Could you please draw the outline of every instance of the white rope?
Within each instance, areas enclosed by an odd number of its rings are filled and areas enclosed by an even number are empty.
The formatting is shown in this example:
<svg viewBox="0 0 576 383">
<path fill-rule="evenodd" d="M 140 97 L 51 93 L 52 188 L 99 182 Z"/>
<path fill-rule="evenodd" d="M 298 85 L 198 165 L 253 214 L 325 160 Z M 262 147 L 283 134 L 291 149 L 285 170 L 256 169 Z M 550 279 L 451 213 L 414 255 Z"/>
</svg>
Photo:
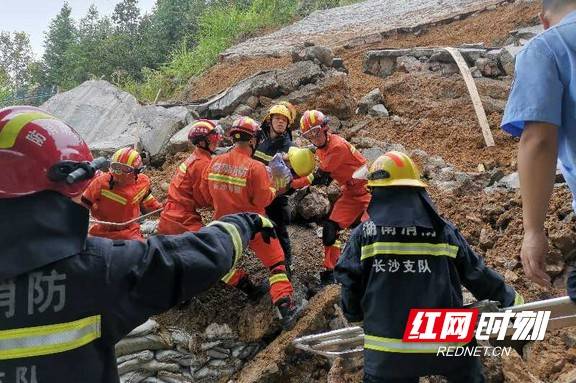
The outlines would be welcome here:
<svg viewBox="0 0 576 383">
<path fill-rule="evenodd" d="M 119 223 L 115 222 L 109 222 L 101 221 L 94 219 L 90 219 L 90 223 L 91 223 L 114 226 L 126 226 L 135 222 L 137 222 L 143 219 L 153 215 L 163 210 L 163 208 L 161 208 L 133 219 L 128 221 Z"/>
</svg>

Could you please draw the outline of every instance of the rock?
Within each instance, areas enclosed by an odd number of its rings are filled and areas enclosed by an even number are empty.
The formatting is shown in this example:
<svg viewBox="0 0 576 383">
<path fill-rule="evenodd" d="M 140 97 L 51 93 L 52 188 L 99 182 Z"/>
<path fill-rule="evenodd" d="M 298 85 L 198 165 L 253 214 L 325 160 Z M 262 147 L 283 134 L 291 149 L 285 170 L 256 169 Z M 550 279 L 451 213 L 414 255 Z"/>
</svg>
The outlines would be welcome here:
<svg viewBox="0 0 576 383">
<path fill-rule="evenodd" d="M 575 247 L 576 243 L 576 234 L 572 231 L 570 226 L 562 226 L 560 230 L 550 232 L 549 237 L 554 247 L 558 248 L 564 256 L 568 255 Z"/>
<path fill-rule="evenodd" d="M 259 105 L 259 101 L 258 97 L 254 96 L 250 96 L 246 101 L 246 105 L 253 109 L 256 109 L 258 106 Z"/>
<path fill-rule="evenodd" d="M 354 137 L 360 132 L 365 129 L 368 124 L 368 121 L 364 120 L 357 123 L 349 129 L 343 132 L 342 135 L 343 135 L 345 139 L 349 140 L 349 141 Z"/>
<path fill-rule="evenodd" d="M 199 379 L 216 378 L 220 376 L 220 373 L 216 370 L 213 369 L 209 367 L 203 367 L 203 368 L 199 370 L 194 373 L 194 377 L 195 379 Z"/>
<path fill-rule="evenodd" d="M 449 166 L 441 168 L 435 175 L 432 175 L 432 179 L 436 181 L 444 181 L 442 182 L 455 180 L 456 176 L 455 171 L 452 167 Z"/>
<path fill-rule="evenodd" d="M 331 65 L 333 68 L 337 70 L 346 73 L 350 73 L 345 65 L 345 64 L 343 59 L 338 57 L 333 59 Z"/>
<path fill-rule="evenodd" d="M 217 340 L 226 339 L 232 339 L 236 337 L 234 333 L 230 327 L 226 324 L 222 324 L 220 325 L 216 323 L 211 323 L 205 330 L 204 334 L 204 338 L 208 340 L 212 340 L 219 339 Z"/>
<path fill-rule="evenodd" d="M 389 117 L 389 113 L 385 106 L 382 104 L 378 104 L 372 107 L 371 107 L 369 111 L 369 115 L 376 117 L 384 118 Z"/>
<path fill-rule="evenodd" d="M 188 138 L 188 135 L 192 127 L 192 124 L 189 124 L 172 136 L 169 141 L 168 146 L 168 152 L 172 154 L 180 152 L 184 152 L 189 150 L 190 146 Z"/>
<path fill-rule="evenodd" d="M 471 74 L 474 79 L 482 78 L 483 76 L 481 72 L 478 68 L 474 66 L 475 67 L 471 67 L 470 70 Z"/>
<path fill-rule="evenodd" d="M 159 328 L 160 326 L 156 321 L 149 319 L 147 321 L 134 329 L 126 336 L 129 337 L 139 337 L 147 335 L 156 332 Z"/>
<path fill-rule="evenodd" d="M 509 270 L 506 270 L 504 273 L 504 277 L 505 281 L 511 283 L 515 283 L 519 278 L 518 274 L 513 271 Z"/>
<path fill-rule="evenodd" d="M 523 47 L 513 45 L 509 45 L 502 48 L 500 52 L 500 56 L 498 57 L 500 64 L 504 70 L 507 75 L 513 75 L 515 68 L 515 60 L 517 55 L 519 54 Z"/>
<path fill-rule="evenodd" d="M 379 88 L 375 88 L 363 97 L 358 104 L 357 114 L 366 114 L 374 106 L 383 102 L 383 97 L 381 92 Z"/>
<path fill-rule="evenodd" d="M 152 360 L 154 358 L 154 354 L 153 352 L 149 350 L 144 350 L 146 351 L 138 352 L 138 353 L 121 356 L 117 358 L 117 364 L 121 364 L 127 361 L 136 359 L 144 362 Z"/>
<path fill-rule="evenodd" d="M 498 61 L 496 57 L 490 56 L 488 57 L 481 57 L 475 61 L 475 65 L 484 77 L 499 77 L 502 73 L 498 66 Z"/>
<path fill-rule="evenodd" d="M 510 32 L 510 35 L 514 37 L 515 39 L 519 40 L 524 39 L 522 40 L 527 40 L 531 39 L 544 31 L 543 25 L 539 24 L 534 26 L 523 28 L 517 29 Z"/>
<path fill-rule="evenodd" d="M 147 378 L 151 377 L 155 374 L 154 373 L 149 371 L 133 371 L 135 372 L 130 372 L 120 376 L 120 382 L 123 383 L 139 383 L 146 379 Z"/>
<path fill-rule="evenodd" d="M 315 46 L 304 47 L 303 49 L 299 48 L 295 48 L 292 52 L 292 62 L 295 63 L 305 61 L 316 61 L 327 67 L 331 67 L 334 57 L 333 53 L 331 49 L 323 46 L 313 45 Z"/>
<path fill-rule="evenodd" d="M 248 116 L 252 115 L 253 112 L 254 114 L 254 110 L 250 107 L 246 105 L 242 104 L 240 104 L 234 111 L 233 113 L 236 115 L 244 116 Z"/>
<path fill-rule="evenodd" d="M 488 182 L 487 186 L 491 186 L 502 179 L 505 175 L 505 174 L 502 169 L 497 168 L 499 169 L 494 169 L 489 172 L 490 174 L 490 178 Z"/>
<path fill-rule="evenodd" d="M 288 94 L 307 84 L 316 82 L 323 74 L 323 72 L 320 66 L 311 61 L 301 61 L 303 62 L 298 62 L 282 70 L 277 70 L 276 80 L 282 93 Z"/>
<path fill-rule="evenodd" d="M 417 58 L 413 56 L 399 56 L 396 61 L 397 70 L 407 73 L 420 72 L 428 70 L 429 66 L 428 64 L 422 62 Z"/>
<path fill-rule="evenodd" d="M 506 106 L 506 101 L 502 100 L 498 100 L 493 98 L 489 96 L 482 96 L 481 99 L 482 103 L 487 114 L 496 113 L 502 113 L 504 110 Z"/>
<path fill-rule="evenodd" d="M 308 84 L 304 86 L 286 96 L 287 101 L 291 102 L 293 104 L 302 104 L 309 100 L 314 98 L 316 94 L 320 93 L 322 88 L 316 84 Z"/>
<path fill-rule="evenodd" d="M 147 219 L 142 222 L 140 229 L 142 233 L 143 234 L 147 235 L 151 235 L 156 232 L 157 227 L 160 220 L 156 219 L 150 220 L 151 219 Z"/>
<path fill-rule="evenodd" d="M 329 119 L 328 126 L 332 132 L 334 132 L 338 133 L 342 126 L 342 122 L 341 121 L 338 117 L 329 115 L 328 117 Z"/>
<path fill-rule="evenodd" d="M 297 212 L 300 216 L 306 220 L 316 220 L 320 219 L 324 217 L 329 213 L 330 207 L 330 203 L 327 197 L 324 193 L 319 192 L 319 189 L 312 187 L 310 193 L 305 196 L 299 203 L 297 206 Z"/>
<path fill-rule="evenodd" d="M 68 122 L 86 141 L 91 149 L 100 154 L 108 154 L 122 147 L 135 145 L 138 141 L 142 144 L 144 149 L 156 160 L 166 155 L 166 147 L 171 136 L 185 125 L 186 118 L 190 113 L 186 107 L 165 108 L 153 105 L 145 106 L 140 105 L 135 97 L 102 80 L 90 80 L 69 91 L 57 94 L 41 106 L 41 108 Z"/>
<path fill-rule="evenodd" d="M 248 345 L 239 353 L 238 358 L 242 360 L 247 359 L 251 357 L 257 352 L 259 348 L 257 344 L 251 344 L 253 345 Z"/>
<path fill-rule="evenodd" d="M 540 381 L 529 372 L 530 370 L 524 361 L 516 351 L 512 350 L 511 355 L 502 355 L 502 371 L 506 382 L 513 383 L 540 383 Z"/>
<path fill-rule="evenodd" d="M 576 369 L 572 369 L 560 375 L 556 381 L 556 383 L 572 383 L 576 382 Z"/>
<path fill-rule="evenodd" d="M 572 348 L 576 347 L 576 329 L 572 328 L 570 329 L 566 329 L 564 333 L 562 334 L 562 338 L 564 343 L 568 348 Z"/>
<path fill-rule="evenodd" d="M 338 184 L 334 182 L 327 187 L 325 189 L 326 194 L 329 201 L 332 206 L 340 196 L 341 194 L 341 190 Z"/>
<path fill-rule="evenodd" d="M 218 359 L 225 359 L 229 357 L 230 355 L 230 350 L 223 348 L 219 347 L 215 347 L 206 351 L 206 355 L 211 358 Z"/>
<path fill-rule="evenodd" d="M 182 346 L 183 349 L 187 349 L 189 346 L 192 336 L 191 334 L 179 328 L 170 328 L 171 337 L 174 344 L 178 346 Z"/>
<path fill-rule="evenodd" d="M 222 344 L 222 341 L 220 340 L 216 340 L 214 341 L 208 342 L 201 344 L 200 348 L 202 351 L 206 351 L 210 349 L 218 346 Z"/>
<path fill-rule="evenodd" d="M 497 186 L 501 186 L 506 188 L 509 189 L 515 190 L 520 188 L 519 174 L 516 172 L 513 173 L 508 175 L 502 178 L 497 184 Z"/>
<path fill-rule="evenodd" d="M 189 353 L 184 353 L 174 350 L 161 350 L 156 352 L 155 359 L 160 362 L 169 363 L 176 363 L 185 366 L 190 366 L 191 364 L 192 355 Z"/>
<path fill-rule="evenodd" d="M 246 347 L 246 346 L 247 345 L 241 344 L 232 349 L 232 357 L 235 358 L 239 358 L 239 354 L 240 356 L 242 352 Z"/>
<path fill-rule="evenodd" d="M 129 354 L 133 354 L 145 350 L 158 350 L 171 348 L 172 344 L 159 336 L 150 334 L 143 337 L 133 338 L 126 338 L 117 343 L 115 347 L 117 357 Z"/>
<path fill-rule="evenodd" d="M 365 55 L 363 65 L 363 69 L 364 73 L 371 74 L 379 77 L 386 78 L 396 71 L 397 65 L 397 57 L 408 55 L 411 51 L 408 49 L 404 49 L 402 50 L 388 50 L 368 51 Z"/>
<path fill-rule="evenodd" d="M 376 147 L 372 147 L 374 148 L 370 148 L 361 150 L 362 155 L 366 158 L 366 160 L 370 163 L 375 160 L 380 156 L 384 154 L 385 152 L 382 148 Z"/>
</svg>

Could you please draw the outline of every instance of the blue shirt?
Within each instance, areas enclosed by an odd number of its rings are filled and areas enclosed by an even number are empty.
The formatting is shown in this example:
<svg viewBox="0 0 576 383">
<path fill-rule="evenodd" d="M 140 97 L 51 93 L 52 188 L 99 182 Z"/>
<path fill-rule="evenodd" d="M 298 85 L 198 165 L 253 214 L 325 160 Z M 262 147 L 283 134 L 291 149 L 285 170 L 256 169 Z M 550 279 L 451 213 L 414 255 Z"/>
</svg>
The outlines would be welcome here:
<svg viewBox="0 0 576 383">
<path fill-rule="evenodd" d="M 576 10 L 568 15 L 557 25 L 547 30 L 530 41 L 517 57 L 516 65 L 515 78 L 502 123 L 502 129 L 515 136 L 521 136 L 526 122 L 544 122 L 558 126 L 558 155 L 560 162 L 560 167 L 571 190 L 573 195 L 576 195 Z M 576 205 L 573 201 L 573 206 L 576 211 Z"/>
</svg>

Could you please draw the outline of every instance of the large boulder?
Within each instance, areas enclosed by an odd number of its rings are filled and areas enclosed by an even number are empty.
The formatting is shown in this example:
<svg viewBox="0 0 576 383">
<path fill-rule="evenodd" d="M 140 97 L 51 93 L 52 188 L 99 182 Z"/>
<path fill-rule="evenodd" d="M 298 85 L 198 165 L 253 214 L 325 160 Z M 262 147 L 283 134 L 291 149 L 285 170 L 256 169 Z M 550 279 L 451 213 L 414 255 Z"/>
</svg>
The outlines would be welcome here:
<svg viewBox="0 0 576 383">
<path fill-rule="evenodd" d="M 171 136 L 184 126 L 189 112 L 185 107 L 166 108 L 152 105 L 148 106 L 141 106 L 135 97 L 128 93 L 103 80 L 90 80 L 71 90 L 54 96 L 40 107 L 45 110 L 64 120 L 77 130 L 95 152 L 106 155 L 121 147 L 135 145 L 139 141 L 143 148 L 154 160 L 163 157 L 166 153 L 166 146 Z"/>
<path fill-rule="evenodd" d="M 310 47 L 299 48 L 295 48 L 292 52 L 292 62 L 307 61 L 313 61 L 324 66 L 328 67 L 332 66 L 332 62 L 334 57 L 333 53 L 331 49 L 323 46 L 308 46 Z"/>
</svg>

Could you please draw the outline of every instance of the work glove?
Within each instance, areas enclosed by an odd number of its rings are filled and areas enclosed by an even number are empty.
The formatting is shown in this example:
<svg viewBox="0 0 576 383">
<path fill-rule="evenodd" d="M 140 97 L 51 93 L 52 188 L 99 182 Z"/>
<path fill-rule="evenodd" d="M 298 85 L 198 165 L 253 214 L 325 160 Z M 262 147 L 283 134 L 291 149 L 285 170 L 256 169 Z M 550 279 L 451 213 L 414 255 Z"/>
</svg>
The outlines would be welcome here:
<svg viewBox="0 0 576 383">
<path fill-rule="evenodd" d="M 249 214 L 252 221 L 254 229 L 252 233 L 251 239 L 254 239 L 257 233 L 261 233 L 265 243 L 270 244 L 272 238 L 277 238 L 276 231 L 275 233 L 274 225 L 272 221 L 266 217 L 258 214 Z"/>
<path fill-rule="evenodd" d="M 576 267 L 575 263 L 572 263 L 568 268 L 567 289 L 568 294 L 572 301 L 576 302 Z"/>
<path fill-rule="evenodd" d="M 332 182 L 332 178 L 329 173 L 319 169 L 315 172 L 314 177 L 314 179 L 312 183 L 313 187 L 315 185 L 319 185 L 328 186 Z"/>
</svg>

